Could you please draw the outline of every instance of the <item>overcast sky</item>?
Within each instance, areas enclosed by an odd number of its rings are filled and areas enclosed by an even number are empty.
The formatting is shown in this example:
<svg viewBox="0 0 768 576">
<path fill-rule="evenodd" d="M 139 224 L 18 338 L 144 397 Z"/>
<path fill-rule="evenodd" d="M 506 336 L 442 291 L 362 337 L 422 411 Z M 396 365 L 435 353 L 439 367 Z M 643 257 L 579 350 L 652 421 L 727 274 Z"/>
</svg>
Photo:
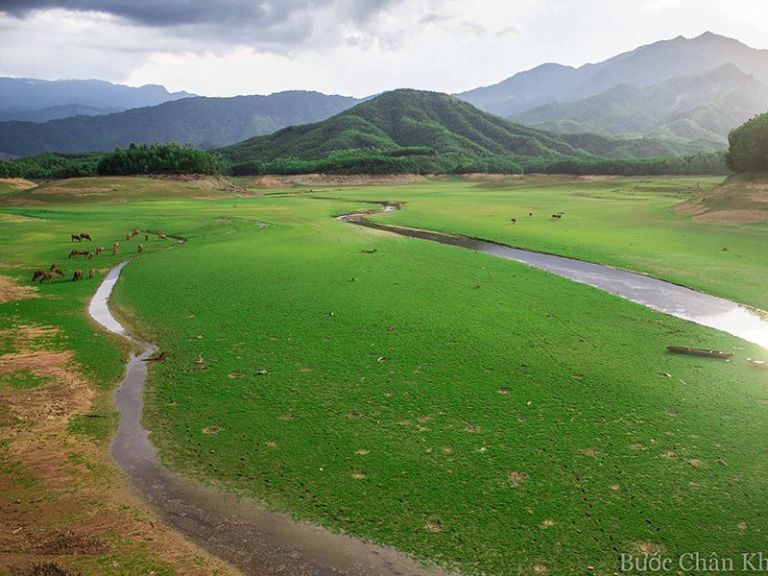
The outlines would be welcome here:
<svg viewBox="0 0 768 576">
<path fill-rule="evenodd" d="M 768 8 L 763 0 L 446 0 L 0 0 L 0 76 L 45 78 L 96 78 L 134 85 L 155 83 L 204 95 L 264 94 L 287 89 L 312 89 L 324 92 L 363 96 L 402 86 L 456 92 L 499 81 L 517 72 L 548 61 L 576 65 L 597 61 L 644 44 L 681 35 L 692 37 L 708 30 L 738 39 L 755 48 L 768 48 Z"/>
</svg>

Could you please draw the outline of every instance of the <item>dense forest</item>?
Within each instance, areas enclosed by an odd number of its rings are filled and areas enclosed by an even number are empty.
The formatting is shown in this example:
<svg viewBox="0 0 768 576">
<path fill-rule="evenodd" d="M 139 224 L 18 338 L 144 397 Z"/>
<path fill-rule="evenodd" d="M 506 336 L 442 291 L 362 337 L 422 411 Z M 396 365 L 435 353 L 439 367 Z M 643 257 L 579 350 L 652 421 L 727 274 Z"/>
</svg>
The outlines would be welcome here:
<svg viewBox="0 0 768 576">
<path fill-rule="evenodd" d="M 726 161 L 728 168 L 735 172 L 768 172 L 768 113 L 755 117 L 730 133 L 729 138 L 729 151 L 726 156 Z"/>
<path fill-rule="evenodd" d="M 198 150 L 194 148 L 173 143 L 165 144 L 139 145 L 131 144 L 127 150 L 117 149 L 113 153 L 104 155 L 98 163 L 97 170 L 99 175 L 171 174 L 220 174 L 226 172 L 227 167 L 218 155 Z"/>
<path fill-rule="evenodd" d="M 51 153 L 9 161 L 0 161 L 0 177 L 7 178 L 50 179 L 59 179 L 77 177 L 93 176 L 97 174 L 97 167 L 103 155 L 99 154 L 58 154 Z"/>
</svg>

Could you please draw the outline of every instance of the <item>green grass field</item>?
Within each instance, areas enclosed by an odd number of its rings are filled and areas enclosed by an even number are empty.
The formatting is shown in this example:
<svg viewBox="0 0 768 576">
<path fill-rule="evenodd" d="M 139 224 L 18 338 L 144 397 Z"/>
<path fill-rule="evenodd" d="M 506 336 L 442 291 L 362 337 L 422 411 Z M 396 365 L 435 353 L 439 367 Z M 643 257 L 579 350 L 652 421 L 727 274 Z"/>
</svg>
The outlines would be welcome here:
<svg viewBox="0 0 768 576">
<path fill-rule="evenodd" d="M 645 273 L 747 304 L 768 309 L 768 253 L 765 249 L 768 229 L 764 224 L 723 224 L 694 222 L 690 217 L 677 214 L 675 208 L 686 201 L 704 194 L 721 182 L 721 178 L 704 177 L 646 178 L 623 178 L 599 177 L 578 179 L 552 176 L 535 176 L 522 179 L 518 177 L 485 179 L 474 182 L 456 178 L 400 190 L 395 198 L 390 190 L 378 191 L 363 189 L 350 193 L 359 198 L 404 200 L 408 203 L 405 210 L 385 217 L 387 222 L 485 238 L 520 247 L 607 264 Z M 563 211 L 563 219 L 553 220 L 551 215 Z"/>
<path fill-rule="evenodd" d="M 198 478 L 259 499 L 275 508 L 473 574 L 614 574 L 620 553 L 641 550 L 729 555 L 760 549 L 766 538 L 768 419 L 768 374 L 749 368 L 744 359 L 766 353 L 754 346 L 524 266 L 456 248 L 381 234 L 333 220 L 333 215 L 360 209 L 359 199 L 403 200 L 407 208 L 387 221 L 467 234 L 649 272 L 763 306 L 765 226 L 699 225 L 673 213 L 674 206 L 715 182 L 702 179 L 549 180 L 491 184 L 448 179 L 422 185 L 323 190 L 341 200 L 316 200 L 305 194 L 189 200 L 180 192 L 164 202 L 149 194 L 133 202 L 64 202 L 5 206 L 0 213 L 25 216 L 0 225 L 2 273 L 21 276 L 69 251 L 68 233 L 87 230 L 109 245 L 131 228 L 158 229 L 190 239 L 172 250 L 158 240 L 124 270 L 114 301 L 134 329 L 169 353 L 168 361 L 155 366 L 147 395 L 146 420 L 166 462 Z M 0 306 L 4 323 L 46 317 L 78 344 L 77 359 L 108 386 L 122 369 L 119 349 L 84 320 L 84 302 L 97 283 L 60 282 L 41 288 L 43 297 Z M 728 363 L 665 354 L 667 343 L 733 350 L 738 358 Z M 547 218 L 555 210 L 566 214 L 560 223 Z M 98 261 L 104 268 L 117 261 L 110 256 Z"/>
</svg>

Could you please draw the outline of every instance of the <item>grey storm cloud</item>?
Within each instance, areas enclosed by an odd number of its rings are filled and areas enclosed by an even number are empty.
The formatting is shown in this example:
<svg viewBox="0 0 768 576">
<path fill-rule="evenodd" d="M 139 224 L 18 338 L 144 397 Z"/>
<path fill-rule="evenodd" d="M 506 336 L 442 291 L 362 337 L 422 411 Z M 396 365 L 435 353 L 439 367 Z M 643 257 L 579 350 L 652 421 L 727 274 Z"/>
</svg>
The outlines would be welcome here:
<svg viewBox="0 0 768 576">
<path fill-rule="evenodd" d="M 0 0 L 0 12 L 19 18 L 23 18 L 37 11 L 52 9 L 64 9 L 72 11 L 92 11 L 110 14 L 138 25 L 157 28 L 172 27 L 201 27 L 211 29 L 230 27 L 236 30 L 265 30 L 288 27 L 297 20 L 307 20 L 313 11 L 330 7 L 338 11 L 338 19 L 365 22 L 384 8 L 399 0 L 354 0 L 343 2 L 336 0 L 165 0 L 159 2 L 155 0 Z"/>
</svg>

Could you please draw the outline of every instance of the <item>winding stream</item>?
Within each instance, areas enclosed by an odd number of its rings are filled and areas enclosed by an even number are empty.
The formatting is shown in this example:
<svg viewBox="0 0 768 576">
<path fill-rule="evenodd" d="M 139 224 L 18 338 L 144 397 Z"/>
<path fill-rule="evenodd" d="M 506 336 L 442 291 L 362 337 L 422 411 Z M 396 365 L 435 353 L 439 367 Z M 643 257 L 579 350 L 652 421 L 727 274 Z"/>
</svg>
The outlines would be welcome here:
<svg viewBox="0 0 768 576">
<path fill-rule="evenodd" d="M 115 402 L 120 415 L 119 428 L 111 448 L 112 456 L 128 476 L 133 487 L 167 524 L 198 545 L 249 575 L 314 576 L 441 576 L 443 572 L 423 567 L 397 551 L 331 532 L 318 526 L 293 520 L 289 515 L 269 511 L 255 502 L 211 488 L 178 475 L 161 464 L 150 438 L 150 432 L 142 426 L 143 392 L 148 373 L 147 359 L 157 352 L 157 346 L 134 337 L 114 318 L 109 307 L 110 294 L 128 260 L 111 269 L 91 300 L 88 311 L 91 317 L 106 330 L 123 338 L 141 352 L 131 354 L 125 376 L 115 395 Z"/>
<path fill-rule="evenodd" d="M 142 424 L 144 386 L 148 375 L 148 358 L 158 351 L 157 346 L 132 336 L 111 313 L 108 302 L 113 289 L 128 261 L 124 261 L 110 271 L 91 301 L 88 310 L 91 317 L 106 330 L 123 338 L 140 352 L 131 354 L 124 379 L 114 397 L 120 416 L 119 428 L 111 448 L 112 456 L 127 474 L 133 487 L 163 519 L 166 523 L 203 548 L 248 574 L 260 575 L 323 576 L 433 576 L 445 574 L 435 569 L 424 568 L 399 552 L 335 533 L 314 525 L 293 520 L 289 515 L 269 511 L 256 503 L 182 477 L 161 465 L 149 433 Z M 768 348 L 768 324 L 758 312 L 732 302 L 646 276 L 582 261 L 518 249 L 487 241 L 373 222 L 364 218 L 372 212 L 362 212 L 338 217 L 343 221 L 396 234 L 460 247 L 524 263 L 606 291 L 656 310 L 726 332 Z M 391 212 L 401 207 L 388 202 L 380 212 Z"/>
<path fill-rule="evenodd" d="M 402 236 L 421 239 L 456 246 L 526 264 L 581 283 L 589 285 L 657 311 L 725 332 L 768 349 L 768 313 L 645 275 L 580 260 L 516 248 L 493 242 L 467 237 L 380 223 L 367 220 L 366 216 L 396 211 L 402 208 L 397 203 L 383 203 L 382 211 L 375 212 L 362 212 L 340 216 L 339 220 L 374 229 L 386 231 Z"/>
</svg>

